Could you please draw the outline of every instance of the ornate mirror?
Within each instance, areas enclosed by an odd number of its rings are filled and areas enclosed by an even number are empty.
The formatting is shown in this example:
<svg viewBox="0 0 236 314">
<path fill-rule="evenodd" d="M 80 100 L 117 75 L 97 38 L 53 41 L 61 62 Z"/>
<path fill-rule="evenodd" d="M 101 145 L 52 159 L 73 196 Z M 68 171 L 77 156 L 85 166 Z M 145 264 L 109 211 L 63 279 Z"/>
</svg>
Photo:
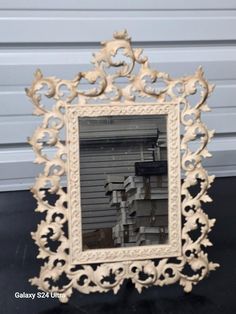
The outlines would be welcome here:
<svg viewBox="0 0 236 314">
<path fill-rule="evenodd" d="M 91 71 L 81 72 L 72 80 L 64 80 L 53 77 L 44 77 L 38 69 L 32 86 L 26 91 L 35 108 L 35 114 L 42 117 L 42 122 L 29 141 L 36 155 L 35 162 L 44 166 L 43 172 L 37 177 L 32 191 L 38 203 L 36 211 L 44 213 L 45 219 L 41 221 L 33 237 L 39 248 L 38 258 L 45 260 L 38 277 L 30 280 L 32 284 L 45 291 L 59 292 L 61 302 L 67 302 L 74 289 L 84 293 L 113 291 L 117 292 L 125 279 L 130 279 L 138 290 L 154 285 L 161 286 L 179 282 L 187 292 L 219 265 L 209 261 L 205 248 L 211 245 L 208 235 L 216 220 L 209 219 L 202 209 L 204 203 L 212 201 L 206 192 L 214 179 L 202 166 L 202 159 L 211 156 L 206 147 L 213 135 L 201 121 L 201 112 L 210 110 L 205 101 L 214 88 L 205 80 L 201 67 L 192 76 L 173 79 L 167 74 L 151 68 L 146 57 L 142 57 L 142 50 L 132 48 L 130 39 L 126 31 L 115 33 L 112 40 L 102 43 L 102 48 L 92 58 L 93 67 Z"/>
</svg>

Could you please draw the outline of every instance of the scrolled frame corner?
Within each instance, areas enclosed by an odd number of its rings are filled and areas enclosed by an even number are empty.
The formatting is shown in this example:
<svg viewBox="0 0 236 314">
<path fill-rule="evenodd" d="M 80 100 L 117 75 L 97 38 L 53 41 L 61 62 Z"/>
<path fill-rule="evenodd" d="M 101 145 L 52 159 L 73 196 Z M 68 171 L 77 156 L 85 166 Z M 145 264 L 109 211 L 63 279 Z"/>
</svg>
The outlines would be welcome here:
<svg viewBox="0 0 236 314">
<path fill-rule="evenodd" d="M 196 284 L 220 265 L 209 261 L 205 248 L 212 245 L 208 238 L 209 233 L 214 225 L 216 219 L 209 219 L 208 215 L 203 211 L 202 204 L 212 201 L 208 194 L 208 190 L 214 180 L 214 176 L 210 176 L 202 165 L 202 160 L 211 156 L 206 147 L 214 133 L 201 121 L 201 113 L 210 110 L 206 102 L 214 87 L 205 80 L 201 66 L 193 75 L 174 79 L 167 74 L 150 68 L 147 58 L 142 56 L 142 49 L 133 49 L 127 31 L 122 31 L 114 34 L 113 40 L 102 43 L 102 48 L 94 56 L 92 62 L 94 66 L 92 70 L 80 73 L 72 80 L 63 80 L 53 77 L 44 77 L 41 71 L 37 70 L 31 87 L 26 89 L 26 93 L 32 102 L 35 109 L 34 113 L 42 117 L 42 121 L 29 141 L 36 155 L 35 162 L 44 166 L 44 170 L 38 176 L 32 189 L 32 193 L 37 201 L 37 211 L 45 214 L 45 219 L 40 222 L 36 231 L 31 235 L 39 248 L 38 258 L 43 260 L 44 264 L 41 268 L 39 276 L 30 280 L 31 284 L 46 292 L 57 293 L 61 302 L 67 302 L 74 289 L 84 293 L 113 291 L 117 293 L 124 280 L 128 278 L 132 281 L 139 292 L 143 289 L 152 285 L 161 286 L 178 282 L 189 293 Z M 98 265 L 80 265 L 76 267 L 70 263 L 69 238 L 67 228 L 70 211 L 68 207 L 68 195 L 63 186 L 63 177 L 67 175 L 68 163 L 68 149 L 67 144 L 64 140 L 62 130 L 67 127 L 66 109 L 71 106 L 77 106 L 71 103 L 75 101 L 80 105 L 87 105 L 92 101 L 109 102 L 115 105 L 136 104 L 139 97 L 145 102 L 151 100 L 160 106 L 173 104 L 180 107 L 180 122 L 184 128 L 184 133 L 181 140 L 181 167 L 184 173 L 183 183 L 181 187 L 183 224 L 182 229 L 182 255 L 176 258 L 165 258 L 154 260 L 146 260 L 106 263 Z M 79 89 L 81 79 L 86 79 L 88 84 L 97 86 L 85 91 Z M 116 82 L 118 77 L 125 77 L 130 82 L 121 88 Z M 197 195 L 192 196 L 189 189 L 200 182 L 200 191 Z M 113 58 L 121 50 L 126 57 L 124 61 L 115 62 Z M 191 237 L 191 230 L 200 230 L 200 236 L 194 241 Z M 193 105 L 188 99 L 199 92 L 199 98 Z M 200 138 L 200 144 L 192 149 L 189 143 Z M 109 277 L 109 273 L 115 275 L 115 282 L 101 280 Z M 59 278 L 66 274 L 66 282 L 58 284 Z M 164 83 L 163 87 L 157 89 L 155 85 L 160 80 Z M 148 277 L 144 280 L 140 279 L 140 272 L 145 272 Z M 50 203 L 47 199 L 47 192 L 55 197 Z M 50 241 L 57 242 L 56 249 L 50 248 Z M 114 74 L 107 73 L 107 68 L 114 68 Z M 49 105 L 44 104 L 44 96 L 50 101 Z M 139 64 L 139 71 L 135 74 L 134 67 Z M 184 271 L 187 265 L 193 274 Z M 151 83 L 146 81 L 147 77 L 151 78 Z M 46 88 L 46 92 L 41 91 Z"/>
</svg>

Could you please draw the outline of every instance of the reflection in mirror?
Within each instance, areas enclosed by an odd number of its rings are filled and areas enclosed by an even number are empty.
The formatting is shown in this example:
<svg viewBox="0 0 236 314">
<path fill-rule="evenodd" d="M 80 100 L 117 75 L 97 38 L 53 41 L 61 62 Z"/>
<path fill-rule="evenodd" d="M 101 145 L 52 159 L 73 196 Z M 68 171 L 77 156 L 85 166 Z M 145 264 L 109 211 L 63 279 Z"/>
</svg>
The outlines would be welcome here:
<svg viewBox="0 0 236 314">
<path fill-rule="evenodd" d="M 163 115 L 155 115 L 137 116 L 125 116 L 79 117 L 80 164 L 81 200 L 82 224 L 82 234 L 83 250 L 95 249 L 164 244 L 168 242 L 168 211 L 167 140 L 167 117 Z"/>
</svg>

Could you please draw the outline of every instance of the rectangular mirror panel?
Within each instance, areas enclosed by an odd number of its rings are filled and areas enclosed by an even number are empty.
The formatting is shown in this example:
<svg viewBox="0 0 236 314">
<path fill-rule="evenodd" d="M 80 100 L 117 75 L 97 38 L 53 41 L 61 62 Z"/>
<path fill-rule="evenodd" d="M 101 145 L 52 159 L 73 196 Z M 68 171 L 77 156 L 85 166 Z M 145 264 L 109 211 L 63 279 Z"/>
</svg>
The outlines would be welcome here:
<svg viewBox="0 0 236 314">
<path fill-rule="evenodd" d="M 79 117 L 80 166 L 82 233 L 83 250 L 94 249 L 164 244 L 168 243 L 168 176 L 167 153 L 167 115 L 157 115 L 133 116 Z"/>
</svg>

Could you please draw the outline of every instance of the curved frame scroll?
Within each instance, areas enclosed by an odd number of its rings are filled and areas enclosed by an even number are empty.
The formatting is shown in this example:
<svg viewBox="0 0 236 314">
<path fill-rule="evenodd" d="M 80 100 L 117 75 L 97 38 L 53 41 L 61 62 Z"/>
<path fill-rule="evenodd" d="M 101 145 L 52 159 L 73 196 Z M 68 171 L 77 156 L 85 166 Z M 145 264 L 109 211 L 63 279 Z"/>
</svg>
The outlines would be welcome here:
<svg viewBox="0 0 236 314">
<path fill-rule="evenodd" d="M 132 281 L 140 293 L 143 288 L 153 285 L 162 286 L 178 282 L 189 293 L 196 284 L 219 266 L 217 263 L 209 262 L 205 248 L 212 245 L 208 238 L 208 234 L 215 223 L 215 219 L 209 219 L 207 214 L 202 209 L 203 203 L 212 201 L 207 192 L 215 177 L 209 175 L 202 165 L 202 159 L 211 156 L 207 149 L 207 145 L 213 134 L 201 120 L 201 113 L 210 110 L 206 103 L 207 98 L 213 90 L 213 86 L 205 80 L 201 67 L 191 76 L 174 79 L 167 74 L 150 68 L 147 58 L 142 56 L 142 49 L 132 49 L 130 38 L 125 30 L 114 34 L 113 39 L 102 43 L 102 48 L 93 57 L 93 69 L 87 72 L 81 72 L 72 80 L 63 80 L 53 77 L 44 77 L 40 70 L 36 71 L 34 80 L 31 87 L 25 91 L 34 105 L 34 113 L 44 119 L 29 141 L 32 146 L 36 156 L 35 163 L 43 165 L 45 169 L 36 179 L 32 192 L 37 201 L 37 211 L 45 214 L 45 219 L 40 222 L 36 231 L 32 236 L 39 248 L 38 258 L 44 261 L 39 276 L 30 280 L 31 284 L 44 291 L 57 292 L 61 302 L 67 302 L 74 289 L 84 293 L 113 291 L 117 293 L 124 280 L 128 278 Z M 176 257 L 151 259 L 147 260 L 115 262 L 89 265 L 75 265 L 71 263 L 70 250 L 70 238 L 68 234 L 68 222 L 70 215 L 69 197 L 63 186 L 62 180 L 68 173 L 68 162 L 67 158 L 68 144 L 64 139 L 63 130 L 67 128 L 68 124 L 65 113 L 69 107 L 84 106 L 97 102 L 118 106 L 135 105 L 139 103 L 153 103 L 159 106 L 176 106 L 180 111 L 180 122 L 184 128 L 184 133 L 181 140 L 181 165 L 184 176 L 181 188 L 182 202 L 181 206 L 182 216 L 182 253 Z M 96 86 L 85 91 L 80 89 L 81 83 L 84 79 L 88 85 Z M 200 184 L 200 192 L 191 196 L 190 187 Z M 122 86 L 115 81 L 119 78 L 127 79 L 128 83 Z M 193 230 L 199 230 L 199 236 L 195 239 L 190 238 Z M 123 56 L 123 60 L 115 60 L 119 52 Z M 53 199 L 47 200 L 47 193 L 54 195 Z M 194 139 L 198 141 L 197 146 L 190 145 Z M 191 102 L 192 95 L 197 95 L 198 99 Z M 53 148 L 49 154 L 47 147 Z M 140 274 L 145 273 L 145 280 Z M 61 284 L 61 277 L 66 278 Z M 139 71 L 134 72 L 137 66 Z M 112 274 L 113 280 L 109 279 Z"/>
</svg>

